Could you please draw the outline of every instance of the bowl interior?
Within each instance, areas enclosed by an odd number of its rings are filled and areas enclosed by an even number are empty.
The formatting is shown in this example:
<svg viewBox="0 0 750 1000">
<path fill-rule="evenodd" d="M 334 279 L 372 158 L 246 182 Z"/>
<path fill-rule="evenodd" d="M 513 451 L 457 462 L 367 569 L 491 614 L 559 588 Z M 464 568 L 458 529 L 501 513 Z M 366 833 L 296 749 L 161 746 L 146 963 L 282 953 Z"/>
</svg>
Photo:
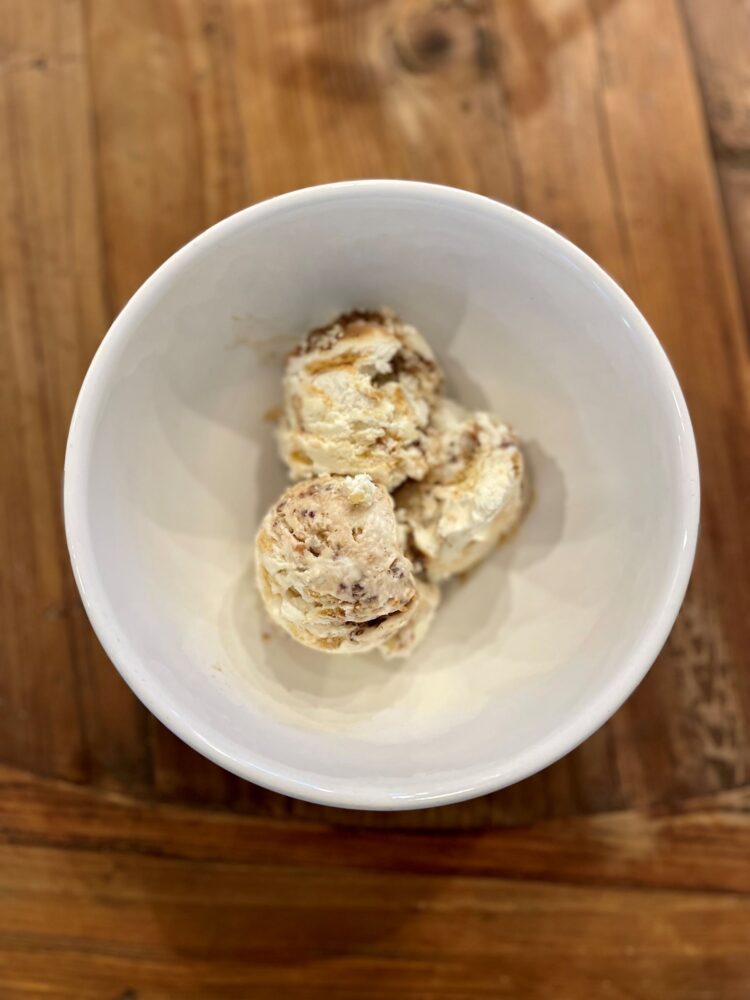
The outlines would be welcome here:
<svg viewBox="0 0 750 1000">
<path fill-rule="evenodd" d="M 640 679 L 666 636 L 683 594 L 695 535 L 697 484 L 692 438 L 679 389 L 660 348 L 632 304 L 587 258 L 549 230 L 502 206 L 445 188 L 372 182 L 303 192 L 249 209 L 209 231 L 169 261 L 125 308 L 90 369 L 74 419 L 66 467 L 66 523 L 77 578 L 97 632 L 125 678 L 152 710 L 188 742 L 239 774 L 304 797 L 352 805 L 399 807 L 457 798 L 514 781 L 565 752 L 601 724 Z M 259 518 L 287 483 L 272 436 L 284 354 L 309 329 L 348 307 L 390 305 L 427 335 L 448 375 L 449 391 L 466 405 L 490 409 L 515 425 L 525 442 L 536 494 L 528 519 L 515 538 L 463 581 L 447 587 L 440 615 L 424 645 L 404 664 L 385 663 L 378 655 L 342 659 L 306 651 L 269 625 L 253 585 L 252 544 Z"/>
</svg>

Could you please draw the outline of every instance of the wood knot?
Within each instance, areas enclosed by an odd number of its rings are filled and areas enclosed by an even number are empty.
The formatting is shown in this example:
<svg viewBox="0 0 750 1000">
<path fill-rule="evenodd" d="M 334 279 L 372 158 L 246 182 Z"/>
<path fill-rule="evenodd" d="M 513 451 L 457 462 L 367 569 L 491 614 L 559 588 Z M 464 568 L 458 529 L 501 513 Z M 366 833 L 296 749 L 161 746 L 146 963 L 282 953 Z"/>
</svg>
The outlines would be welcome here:
<svg viewBox="0 0 750 1000">
<path fill-rule="evenodd" d="M 438 28 L 426 26 L 423 30 L 417 30 L 404 40 L 407 44 L 401 44 L 398 38 L 396 42 L 396 52 L 404 68 L 409 72 L 418 73 L 428 72 L 438 66 L 448 57 L 453 46 L 453 40 L 448 34 Z"/>
<path fill-rule="evenodd" d="M 492 37 L 482 21 L 480 4 L 461 0 L 417 0 L 400 6 L 398 20 L 393 27 L 392 36 L 396 60 L 408 73 L 426 74 L 444 69 L 470 68 L 484 75 L 494 65 Z"/>
</svg>

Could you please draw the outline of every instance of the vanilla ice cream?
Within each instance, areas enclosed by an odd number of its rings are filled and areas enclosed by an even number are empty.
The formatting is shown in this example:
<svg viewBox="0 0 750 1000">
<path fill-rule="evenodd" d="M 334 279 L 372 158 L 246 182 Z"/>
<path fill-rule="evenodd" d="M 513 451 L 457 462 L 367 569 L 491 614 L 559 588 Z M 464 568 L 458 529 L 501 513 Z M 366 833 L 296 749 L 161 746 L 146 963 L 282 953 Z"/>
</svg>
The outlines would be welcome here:
<svg viewBox="0 0 750 1000">
<path fill-rule="evenodd" d="M 385 488 L 364 475 L 342 477 L 325 475 L 295 484 L 286 490 L 265 516 L 256 538 L 256 572 L 259 589 L 271 618 L 299 642 L 314 649 L 337 653 L 365 652 L 388 640 L 408 624 L 419 608 L 412 566 L 401 550 L 393 501 Z"/>
<path fill-rule="evenodd" d="M 314 330 L 288 358 L 284 375 L 284 417 L 279 429 L 279 450 L 294 480 L 325 473 L 353 475 L 364 472 L 391 491 L 408 478 L 419 480 L 427 473 L 426 434 L 442 379 L 431 348 L 414 327 L 402 323 L 390 310 L 374 312 L 356 311 L 341 316 L 327 327 Z"/>
<path fill-rule="evenodd" d="M 395 495 L 402 545 L 431 581 L 439 581 L 466 570 L 484 558 L 495 545 L 515 528 L 523 515 L 525 490 L 523 457 L 516 437 L 511 429 L 489 413 L 468 411 L 453 401 L 441 400 L 434 410 L 429 443 L 430 469 L 421 482 L 408 482 Z"/>
</svg>

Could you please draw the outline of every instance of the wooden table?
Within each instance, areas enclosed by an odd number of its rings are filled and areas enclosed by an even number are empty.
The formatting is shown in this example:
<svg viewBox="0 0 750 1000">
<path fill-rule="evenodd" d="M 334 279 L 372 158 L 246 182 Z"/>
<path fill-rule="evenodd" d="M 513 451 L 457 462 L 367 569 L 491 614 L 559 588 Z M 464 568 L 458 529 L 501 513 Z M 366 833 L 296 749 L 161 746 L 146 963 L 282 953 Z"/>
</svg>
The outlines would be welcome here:
<svg viewBox="0 0 750 1000">
<path fill-rule="evenodd" d="M 0 324 L 2 598 L 0 694 L 0 997 L 90 998 L 343 997 L 746 1000 L 750 995 L 750 432 L 747 309 L 750 304 L 750 8 L 744 0 L 32 0 L 0 0 Z M 69 418 L 85 368 L 114 314 L 155 266 L 198 231 L 246 204 L 295 187 L 368 175 L 419 178 L 476 190 L 518 206 L 570 236 L 621 282 L 652 323 L 676 367 L 694 419 L 704 477 L 702 535 L 689 594 L 667 647 L 641 687 L 608 725 L 563 761 L 521 784 L 475 802 L 419 813 L 368 816 L 303 805 L 243 783 L 195 755 L 148 715 L 109 665 L 86 622 L 69 570 L 60 513 L 61 466 Z"/>
</svg>

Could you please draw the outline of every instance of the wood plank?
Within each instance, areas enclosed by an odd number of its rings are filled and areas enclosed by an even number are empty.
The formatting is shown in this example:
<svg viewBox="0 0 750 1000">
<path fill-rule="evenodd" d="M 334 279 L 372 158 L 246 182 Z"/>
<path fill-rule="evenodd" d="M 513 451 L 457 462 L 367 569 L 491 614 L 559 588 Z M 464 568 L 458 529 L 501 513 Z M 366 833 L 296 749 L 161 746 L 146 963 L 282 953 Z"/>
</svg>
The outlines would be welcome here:
<svg viewBox="0 0 750 1000">
<path fill-rule="evenodd" d="M 540 822 L 524 827 L 476 832 L 400 833 L 245 817 L 226 812 L 144 803 L 134 799 L 33 778 L 14 769 L 0 769 L 0 844 L 52 848 L 226 864 L 256 864 L 264 867 L 347 868 L 379 871 L 542 880 L 558 884 L 590 884 L 690 891 L 750 892 L 750 791 L 748 787 L 685 803 L 679 812 L 649 814 L 633 811 Z"/>
<path fill-rule="evenodd" d="M 721 578 L 737 577 L 748 539 L 743 529 L 724 547 L 715 534 L 742 523 L 739 505 L 728 511 L 720 498 L 729 493 L 740 505 L 743 487 L 737 419 L 746 403 L 736 367 L 744 361 L 743 330 L 689 55 L 674 3 L 650 4 L 634 0 L 626 3 L 496 5 L 502 38 L 515 40 L 504 68 L 512 123 L 522 164 L 527 209 L 565 232 L 613 273 L 643 310 L 669 352 L 686 391 L 704 464 L 704 520 L 707 524 L 687 602 L 659 664 L 610 727 L 618 776 L 626 802 L 652 802 L 741 782 L 747 772 L 747 691 L 741 668 L 747 645 L 744 599 L 726 592 L 718 617 L 715 594 Z M 710 353 L 711 377 L 696 359 Z M 730 420 L 721 408 L 728 397 L 735 403 Z M 583 774 L 586 746 L 576 762 Z M 715 335 L 717 325 L 728 331 L 724 339 Z M 649 151 L 660 149 L 667 154 L 657 159 Z M 707 274 L 706 255 L 714 262 Z"/>
<path fill-rule="evenodd" d="M 750 898 L 743 896 L 553 887 L 476 878 L 443 880 L 417 875 L 287 869 L 269 872 L 259 867 L 199 864 L 118 856 L 116 863 L 104 855 L 0 847 L 0 952 L 13 973 L 13 952 L 37 951 L 48 956 L 47 968 L 35 968 L 32 982 L 54 981 L 57 952 L 79 954 L 77 977 L 86 983 L 90 957 L 116 958 L 140 995 L 142 963 L 160 963 L 177 981 L 161 983 L 214 997 L 225 983 L 226 967 L 249 991 L 279 989 L 300 995 L 386 996 L 443 997 L 488 995 L 497 997 L 602 996 L 649 998 L 667 996 L 691 998 L 747 996 Z"/>
<path fill-rule="evenodd" d="M 171 2 L 140 0 L 126 4 L 103 1 L 85 5 L 94 120 L 96 124 L 97 168 L 109 284 L 115 309 L 119 309 L 149 274 L 175 250 L 202 229 L 204 220 L 198 133 L 194 112 L 194 86 L 186 56 L 178 6 Z"/>
<path fill-rule="evenodd" d="M 0 157 L 0 213 L 3 237 L 0 243 L 2 349 L 0 367 L 4 461 L 0 464 L 3 544 L 0 697 L 3 705 L 0 756 L 44 773 L 80 779 L 97 775 L 107 781 L 135 783 L 145 776 L 142 732 L 145 716 L 100 649 L 83 614 L 71 576 L 61 521 L 60 488 L 64 448 L 70 417 L 83 374 L 108 322 L 101 261 L 83 30 L 78 3 L 37 0 L 21 5 L 3 0 L 0 21 L 0 145 L 7 154 Z"/>
<path fill-rule="evenodd" d="M 748 576 L 744 570 L 750 550 L 743 512 L 749 494 L 744 440 L 748 427 L 748 398 L 742 374 L 747 368 L 747 343 L 696 82 L 677 4 L 634 2 L 615 6 L 597 25 L 607 74 L 602 99 L 608 120 L 623 220 L 632 250 L 636 298 L 666 348 L 680 378 L 690 408 L 702 464 L 702 534 L 687 600 L 661 662 L 617 718 L 621 767 L 633 801 L 666 799 L 744 782 L 748 767 L 747 723 L 750 694 L 745 663 L 750 636 Z"/>
<path fill-rule="evenodd" d="M 509 128 L 519 164 L 523 200 L 519 206 L 572 239 L 624 284 L 632 276 L 632 260 L 617 201 L 618 191 L 612 175 L 612 152 L 599 95 L 604 85 L 596 22 L 610 7 L 592 8 L 585 3 L 493 4 L 494 46 L 501 55 L 497 76 L 506 100 Z M 622 807 L 634 791 L 626 787 L 621 771 L 615 730 L 610 724 L 546 773 L 545 814 L 561 815 Z"/>
<path fill-rule="evenodd" d="M 0 962 L 8 969 L 8 1000 L 38 996 L 96 1000 L 110 996 L 123 1000 L 206 1000 L 247 1000 L 273 1000 L 279 996 L 323 1000 L 354 997 L 364 1000 L 398 997 L 410 1000 L 472 1000 L 476 998 L 546 1000 L 551 996 L 564 1000 L 598 997 L 608 1000 L 653 1000 L 654 996 L 684 1000 L 744 1000 L 747 995 L 747 972 L 740 945 L 707 948 L 705 960 L 699 956 L 695 942 L 700 938 L 693 925 L 686 934 L 684 923 L 659 914 L 661 935 L 649 948 L 629 925 L 619 943 L 607 937 L 588 959 L 580 948 L 565 956 L 554 950 L 544 962 L 536 955 L 498 955 L 496 949 L 460 960 L 451 953 L 434 958 L 421 953 L 413 956 L 408 945 L 386 958 L 363 956 L 346 940 L 343 947 L 352 951 L 335 960 L 328 954 L 312 962 L 264 963 L 232 959 L 219 962 L 177 955 L 161 961 L 135 955 L 47 947 L 43 940 L 29 948 L 0 951 Z M 697 900 L 694 909 L 695 922 L 717 915 Z M 504 922 L 484 918 L 487 935 L 504 933 Z M 255 926 L 246 907 L 236 911 L 251 935 Z M 648 921 L 640 920 L 638 925 L 645 939 Z M 672 947 L 664 946 L 663 937 L 672 936 Z M 554 913 L 546 912 L 547 920 L 554 921 Z M 576 922 L 576 930 L 583 930 L 583 921 Z M 565 940 L 572 949 L 576 942 Z"/>
<path fill-rule="evenodd" d="M 0 984 L 4 996 L 149 997 L 298 996 L 568 998 L 744 998 L 750 978 L 750 887 L 745 860 L 750 842 L 748 791 L 727 793 L 716 803 L 695 803 L 680 816 L 652 817 L 636 813 L 538 824 L 528 830 L 463 835 L 362 833 L 165 806 L 147 807 L 124 798 L 42 781 L 5 769 L 0 774 Z"/>
<path fill-rule="evenodd" d="M 232 85 L 232 36 L 221 1 L 201 4 L 164 0 L 135 0 L 124 5 L 117 0 L 97 0 L 86 5 L 93 113 L 96 123 L 97 165 L 108 276 L 114 307 L 118 310 L 149 274 L 173 252 L 207 226 L 247 204 L 241 134 L 237 126 Z M 148 718 L 155 792 L 168 799 L 190 798 L 215 804 L 230 801 L 239 781 L 188 748 L 154 719 Z"/>
<path fill-rule="evenodd" d="M 704 98 L 709 129 L 724 200 L 727 220 L 743 295 L 746 319 L 750 314 L 750 60 L 747 55 L 750 44 L 750 6 L 741 0 L 716 0 L 710 4 L 697 0 L 682 0 Z"/>
<path fill-rule="evenodd" d="M 507 125 L 503 95 L 495 73 L 496 52 L 488 5 L 410 1 L 405 3 L 335 2 L 325 6 L 297 0 L 283 4 L 232 1 L 232 20 L 237 58 L 236 81 L 241 118 L 247 139 L 253 195 L 259 199 L 301 186 L 360 177 L 407 177 L 452 184 L 472 190 L 482 190 L 515 202 L 521 198 L 517 163 Z"/>
</svg>

